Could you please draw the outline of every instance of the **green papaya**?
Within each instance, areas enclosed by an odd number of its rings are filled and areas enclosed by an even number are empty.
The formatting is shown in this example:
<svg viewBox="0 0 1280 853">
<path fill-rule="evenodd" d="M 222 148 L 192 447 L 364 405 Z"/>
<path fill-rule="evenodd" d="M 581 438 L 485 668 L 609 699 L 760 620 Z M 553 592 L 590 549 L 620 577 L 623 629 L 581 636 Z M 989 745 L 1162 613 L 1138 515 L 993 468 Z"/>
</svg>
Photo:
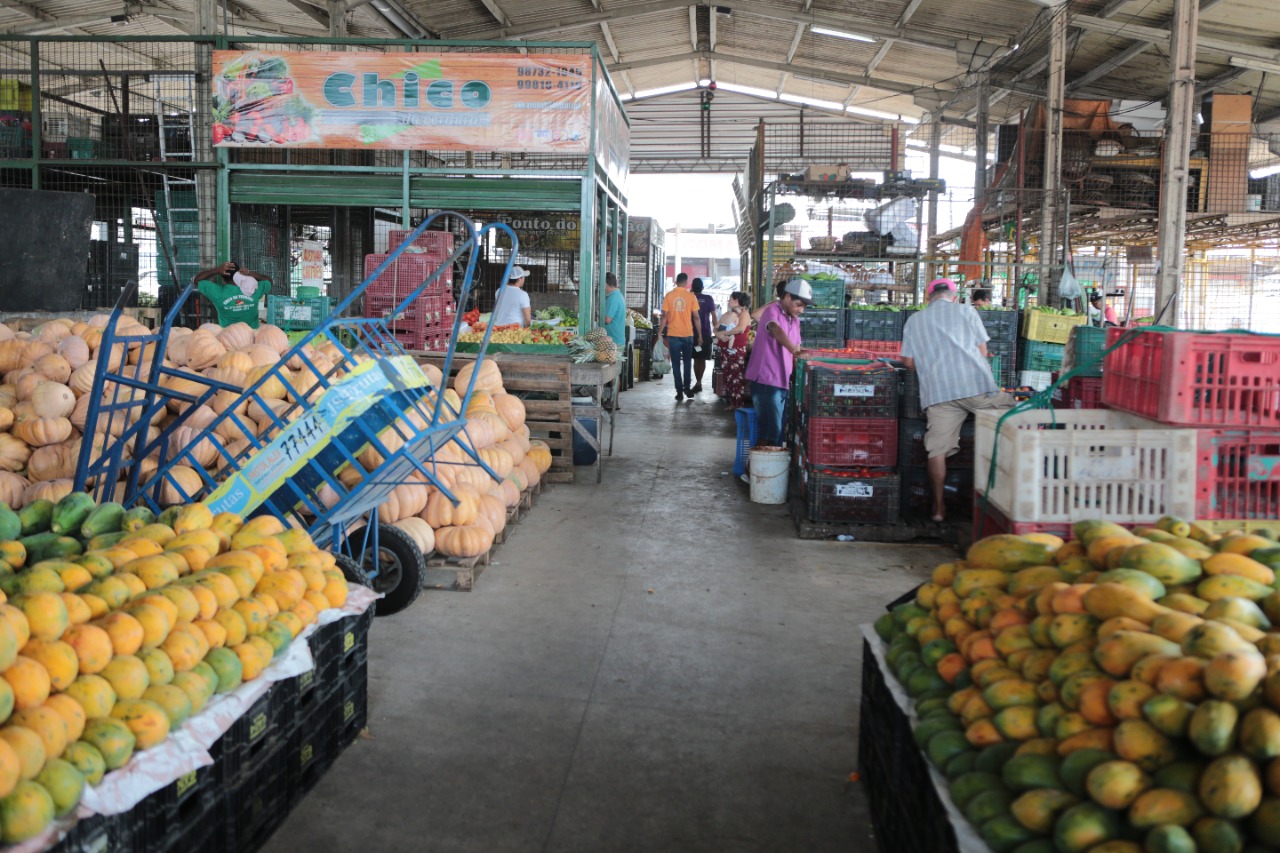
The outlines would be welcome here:
<svg viewBox="0 0 1280 853">
<path fill-rule="evenodd" d="M 85 547 L 86 551 L 104 550 L 113 546 L 131 534 L 125 531 L 101 534 L 93 537 L 86 542 Z"/>
<path fill-rule="evenodd" d="M 95 502 L 92 496 L 84 492 L 73 492 L 63 497 L 52 509 L 50 529 L 53 533 L 63 534 L 78 532 L 83 524 L 95 507 Z"/>
<path fill-rule="evenodd" d="M 139 506 L 126 511 L 123 516 L 120 529 L 127 532 L 136 532 L 145 526 L 154 522 L 156 518 L 155 514 L 148 506 Z"/>
<path fill-rule="evenodd" d="M 80 526 L 80 534 L 83 539 L 89 540 L 99 535 L 120 532 L 124 513 L 124 506 L 117 502 L 109 502 L 100 505 L 91 510 Z"/>
<path fill-rule="evenodd" d="M 157 523 L 172 527 L 179 514 L 184 507 L 180 505 L 175 505 L 162 511 L 155 523 Z M 920 609 L 920 613 L 915 615 L 928 615 L 927 611 Z"/>
<path fill-rule="evenodd" d="M 17 540 L 22 534 L 22 524 L 18 514 L 11 509 L 7 504 L 0 502 L 0 541 Z"/>
<path fill-rule="evenodd" d="M 23 537 L 29 536 L 49 530 L 52 522 L 53 503 L 46 499 L 39 499 L 28 504 L 21 509 L 18 514 L 21 525 L 21 533 Z"/>
</svg>

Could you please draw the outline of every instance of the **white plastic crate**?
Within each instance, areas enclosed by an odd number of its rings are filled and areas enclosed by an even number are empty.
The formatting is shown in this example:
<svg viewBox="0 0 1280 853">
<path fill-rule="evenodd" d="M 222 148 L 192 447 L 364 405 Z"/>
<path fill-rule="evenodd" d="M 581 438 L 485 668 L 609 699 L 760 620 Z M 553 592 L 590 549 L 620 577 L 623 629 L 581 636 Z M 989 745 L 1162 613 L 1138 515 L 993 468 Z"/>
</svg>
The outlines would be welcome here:
<svg viewBox="0 0 1280 853">
<path fill-rule="evenodd" d="M 1121 524 L 1151 523 L 1168 514 L 1189 518 L 1195 517 L 1197 436 L 1195 429 L 1179 429 L 1115 410 L 1031 410 L 1010 415 L 1000 428 L 996 457 L 997 475 L 988 499 L 1013 522 L 1072 522 L 1098 517 Z M 988 471 L 997 441 L 996 428 L 1004 411 L 981 411 L 976 414 L 975 461 L 975 492 L 987 495 Z"/>
<path fill-rule="evenodd" d="M 1036 371 L 1024 370 L 1018 372 L 1019 382 L 1020 386 L 1030 387 L 1037 391 L 1041 391 L 1048 387 L 1052 382 L 1052 373 L 1045 371 Z"/>
</svg>

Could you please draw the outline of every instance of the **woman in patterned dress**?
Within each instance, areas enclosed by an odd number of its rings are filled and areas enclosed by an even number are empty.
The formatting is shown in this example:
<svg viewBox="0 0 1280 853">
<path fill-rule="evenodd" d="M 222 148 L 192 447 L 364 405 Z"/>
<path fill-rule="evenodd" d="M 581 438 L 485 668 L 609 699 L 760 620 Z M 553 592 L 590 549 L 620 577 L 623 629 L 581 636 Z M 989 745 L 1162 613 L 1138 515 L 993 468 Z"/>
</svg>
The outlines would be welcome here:
<svg viewBox="0 0 1280 853">
<path fill-rule="evenodd" d="M 744 377 L 751 317 L 749 308 L 750 298 L 746 293 L 738 291 L 731 294 L 728 300 L 728 308 L 720 318 L 715 334 L 721 357 L 721 370 L 725 385 L 725 400 L 730 409 L 750 407 L 751 400 L 747 384 Z"/>
</svg>

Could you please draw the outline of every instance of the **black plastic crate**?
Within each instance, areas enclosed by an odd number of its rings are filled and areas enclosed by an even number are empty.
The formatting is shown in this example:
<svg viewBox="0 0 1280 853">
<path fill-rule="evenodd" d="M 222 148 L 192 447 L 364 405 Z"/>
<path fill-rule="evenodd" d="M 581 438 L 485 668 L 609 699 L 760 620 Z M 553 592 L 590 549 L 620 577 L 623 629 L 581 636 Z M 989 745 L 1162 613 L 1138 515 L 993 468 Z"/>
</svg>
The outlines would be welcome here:
<svg viewBox="0 0 1280 853">
<path fill-rule="evenodd" d="M 845 311 L 845 330 L 847 339 L 860 340 L 901 341 L 907 315 L 899 311 L 887 311 L 850 308 Z"/>
<path fill-rule="evenodd" d="M 211 753 L 215 760 L 218 782 L 226 784 L 238 778 L 246 767 L 255 764 L 279 746 L 278 736 L 282 721 L 281 706 L 287 703 L 289 692 L 274 686 L 242 714 L 213 746 Z"/>
<path fill-rule="evenodd" d="M 913 740 L 909 719 L 897 704 L 869 644 L 864 639 L 862 667 L 862 685 L 859 718 L 858 770 L 867 795 L 876 836 L 881 850 L 928 851 L 935 853 L 953 853 L 958 850 L 955 834 L 944 806 L 933 784 L 925 757 Z"/>
<path fill-rule="evenodd" d="M 898 474 L 891 470 L 829 468 L 810 466 L 804 473 L 805 482 L 804 486 L 811 522 L 833 521 L 866 524 L 894 524 L 900 516 L 900 479 Z"/>
<path fill-rule="evenodd" d="M 94 815 L 77 821 L 60 842 L 51 848 L 52 853 L 111 853 L 112 851 L 132 849 L 132 834 L 122 831 L 128 815 L 116 816 Z"/>
<path fill-rule="evenodd" d="M 254 763 L 242 766 L 240 774 L 225 785 L 221 806 L 220 818 L 223 829 L 223 849 L 229 853 L 257 850 L 285 819 L 289 808 L 288 788 L 284 763 L 285 751 L 278 742 L 270 749 L 256 756 Z"/>
<path fill-rule="evenodd" d="M 927 465 L 928 457 L 924 442 L 924 438 L 927 431 L 927 420 L 922 418 L 902 418 L 899 422 L 898 453 L 898 466 L 907 466 L 923 467 Z M 974 463 L 974 442 L 976 431 L 975 422 L 971 414 L 961 428 L 959 453 L 948 458 L 947 463 L 950 468 L 966 468 L 972 470 Z"/>
<path fill-rule="evenodd" d="M 347 617 L 335 623 L 339 626 L 339 644 L 336 650 L 340 659 L 339 668 L 344 672 L 363 663 L 367 659 L 368 649 L 368 634 L 373 622 L 374 610 L 372 606 L 359 616 Z"/>
<path fill-rule="evenodd" d="M 368 665 L 366 660 L 345 677 L 340 687 L 341 699 L 336 717 L 335 736 L 335 755 L 353 742 L 368 723 Z"/>
<path fill-rule="evenodd" d="M 811 417 L 893 418 L 898 416 L 900 380 L 897 369 L 879 366 L 870 368 L 830 366 L 813 363 L 808 366 L 806 381 L 806 410 Z"/>
<path fill-rule="evenodd" d="M 912 466 L 900 469 L 901 483 L 902 513 L 929 514 L 932 509 L 932 490 L 926 468 Z M 967 516 L 972 512 L 974 473 L 972 468 L 962 468 L 949 464 L 944 482 L 944 500 L 949 516 Z"/>
<path fill-rule="evenodd" d="M 904 418 L 920 419 L 924 417 L 923 411 L 920 406 L 920 397 L 918 375 L 914 369 L 905 369 L 901 372 L 899 417 Z"/>
<path fill-rule="evenodd" d="M 337 722 L 341 709 L 340 703 L 345 695 L 341 690 L 329 690 L 321 702 L 312 707 L 309 713 L 297 719 L 290 735 L 284 759 L 285 772 L 288 778 L 290 806 L 294 806 L 304 798 L 329 769 L 337 755 Z M 315 691 L 316 694 L 327 691 Z"/>
<path fill-rule="evenodd" d="M 148 851 L 155 849 L 180 853 L 219 853 L 226 848 L 222 818 L 220 797 L 208 797 L 202 796 L 190 801 L 187 808 L 168 825 L 168 833 L 161 839 L 159 847 L 146 847 Z"/>
<path fill-rule="evenodd" d="M 1012 343 L 1017 339 L 1019 331 L 1019 312 L 1015 310 L 989 309 L 978 309 L 978 313 L 989 336 L 991 342 Z"/>
<path fill-rule="evenodd" d="M 173 832 L 174 828 L 199 821 L 208 805 L 221 795 L 216 765 L 209 765 L 186 773 L 182 777 L 150 795 L 135 807 L 135 812 L 142 812 L 148 843 L 138 846 L 148 848 L 161 841 Z"/>
<path fill-rule="evenodd" d="M 803 345 L 808 348 L 827 348 L 834 344 L 835 348 L 844 348 L 845 309 L 828 309 L 808 308 L 800 317 L 800 332 Z"/>
</svg>

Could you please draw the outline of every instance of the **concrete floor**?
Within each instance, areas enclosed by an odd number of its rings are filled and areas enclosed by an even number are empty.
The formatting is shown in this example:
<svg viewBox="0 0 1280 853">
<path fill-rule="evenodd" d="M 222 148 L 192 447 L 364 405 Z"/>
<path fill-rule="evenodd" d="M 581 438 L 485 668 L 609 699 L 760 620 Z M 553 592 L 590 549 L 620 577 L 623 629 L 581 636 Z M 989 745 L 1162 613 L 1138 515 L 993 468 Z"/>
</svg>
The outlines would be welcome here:
<svg viewBox="0 0 1280 853">
<path fill-rule="evenodd" d="M 551 486 L 469 593 L 427 591 L 409 611 L 375 621 L 371 639 L 369 736 L 351 746 L 266 846 L 268 851 L 871 851 L 875 849 L 864 794 L 845 780 L 856 767 L 861 641 L 856 629 L 953 553 L 943 547 L 800 541 L 783 508 L 750 504 L 746 486 L 728 474 L 733 452 L 733 420 L 711 393 L 677 406 L 669 378 L 628 391 L 602 485 L 580 467 L 577 484 Z"/>
</svg>

